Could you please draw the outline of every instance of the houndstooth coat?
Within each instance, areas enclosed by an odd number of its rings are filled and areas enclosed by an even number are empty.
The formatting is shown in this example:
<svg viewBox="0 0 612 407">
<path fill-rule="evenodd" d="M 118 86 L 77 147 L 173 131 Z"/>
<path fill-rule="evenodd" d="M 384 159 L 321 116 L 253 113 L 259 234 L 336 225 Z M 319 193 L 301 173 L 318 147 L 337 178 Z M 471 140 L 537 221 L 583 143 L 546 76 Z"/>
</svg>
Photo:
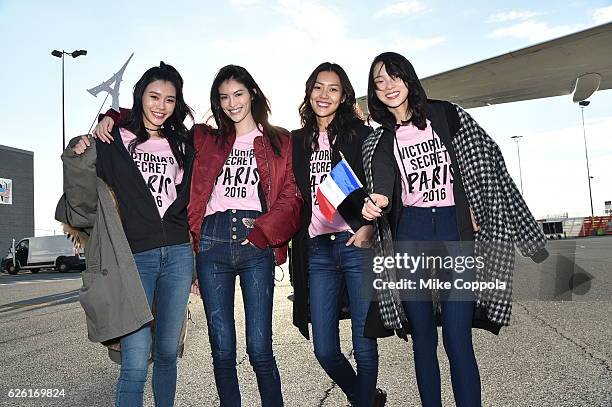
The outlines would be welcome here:
<svg viewBox="0 0 612 407">
<path fill-rule="evenodd" d="M 545 237 L 507 171 L 499 147 L 467 112 L 460 107 L 447 102 L 428 101 L 428 116 L 437 132 L 436 121 L 443 121 L 449 135 L 446 145 L 447 149 L 456 160 L 459 171 L 455 175 L 455 182 L 460 186 L 480 228 L 473 236 L 475 243 L 475 255 L 483 257 L 485 266 L 477 269 L 477 282 L 499 281 L 506 284 L 506 290 L 477 290 L 473 326 L 486 329 L 497 334 L 500 328 L 510 324 L 512 304 L 512 280 L 516 246 L 525 257 L 530 257 L 536 262 L 541 262 L 548 256 Z M 397 292 L 390 290 L 378 290 L 378 311 L 385 327 L 401 336 L 409 327 Z M 385 130 L 381 127 L 370 134 L 363 146 L 364 169 L 369 194 L 374 192 L 372 169 L 374 153 Z M 391 256 L 392 225 L 383 217 L 377 223 L 374 248 L 377 256 Z M 396 278 L 395 269 L 385 269 L 380 277 L 391 282 Z"/>
</svg>

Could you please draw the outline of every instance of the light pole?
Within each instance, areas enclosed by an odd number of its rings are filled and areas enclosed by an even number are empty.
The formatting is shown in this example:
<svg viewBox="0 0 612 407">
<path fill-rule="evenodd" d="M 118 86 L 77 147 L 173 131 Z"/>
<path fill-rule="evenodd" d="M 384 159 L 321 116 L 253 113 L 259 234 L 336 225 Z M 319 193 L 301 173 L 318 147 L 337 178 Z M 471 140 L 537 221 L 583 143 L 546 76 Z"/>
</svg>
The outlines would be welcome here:
<svg viewBox="0 0 612 407">
<path fill-rule="evenodd" d="M 521 163 L 520 153 L 519 140 L 524 136 L 517 135 L 513 136 L 510 137 L 516 141 L 518 158 L 519 166 L 520 185 L 521 189 L 521 195 L 524 195 L 523 190 L 522 172 Z"/>
<path fill-rule="evenodd" d="M 591 213 L 591 220 L 594 216 L 593 201 L 592 197 L 591 180 L 589 163 L 586 137 L 586 133 L 584 121 L 584 107 L 588 106 L 591 102 L 585 100 L 578 103 L 581 108 L 582 122 L 585 153 L 586 162 L 587 170 L 588 183 L 590 203 Z"/>
<path fill-rule="evenodd" d="M 64 149 L 66 144 L 65 139 L 65 99 L 64 78 L 64 55 L 69 55 L 76 58 L 82 55 L 87 55 L 87 50 L 76 50 L 69 53 L 69 52 L 54 50 L 50 54 L 56 57 L 61 58 L 62 62 L 62 115 L 63 135 L 62 152 Z"/>
</svg>

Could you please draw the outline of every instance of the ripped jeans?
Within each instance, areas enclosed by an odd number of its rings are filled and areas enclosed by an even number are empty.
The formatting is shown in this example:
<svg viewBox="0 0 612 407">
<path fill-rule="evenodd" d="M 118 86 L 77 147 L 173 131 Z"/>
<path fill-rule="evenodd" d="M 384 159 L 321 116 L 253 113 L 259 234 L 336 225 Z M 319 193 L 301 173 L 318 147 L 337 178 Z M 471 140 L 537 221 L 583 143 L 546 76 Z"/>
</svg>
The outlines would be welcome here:
<svg viewBox="0 0 612 407">
<path fill-rule="evenodd" d="M 230 210 L 221 213 L 216 213 L 205 218 L 202 226 L 200 250 L 196 258 L 196 263 L 201 293 L 207 318 L 208 332 L 212 353 L 215 380 L 221 406 L 237 407 L 241 405 L 241 400 L 236 367 L 236 334 L 234 314 L 235 280 L 239 275 L 245 316 L 247 351 L 250 363 L 256 375 L 262 407 L 278 407 L 283 405 L 280 377 L 272 349 L 272 314 L 274 283 L 274 261 L 271 249 L 261 250 L 250 244 L 240 245 L 251 230 L 242 222 L 243 218 L 256 218 L 261 212 L 238 210 Z"/>
</svg>

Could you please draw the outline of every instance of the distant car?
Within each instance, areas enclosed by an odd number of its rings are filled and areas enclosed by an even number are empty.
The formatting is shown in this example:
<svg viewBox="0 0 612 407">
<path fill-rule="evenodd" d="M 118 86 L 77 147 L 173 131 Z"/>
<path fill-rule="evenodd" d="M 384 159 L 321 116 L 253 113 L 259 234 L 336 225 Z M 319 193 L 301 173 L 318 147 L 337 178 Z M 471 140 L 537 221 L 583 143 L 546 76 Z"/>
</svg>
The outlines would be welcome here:
<svg viewBox="0 0 612 407">
<path fill-rule="evenodd" d="M 66 272 L 74 269 L 83 270 L 85 267 L 85 258 L 83 253 L 76 251 L 71 241 L 65 235 L 57 235 L 55 236 L 33 237 L 24 238 L 17 243 L 14 248 L 10 247 L 8 253 L 1 263 L 2 269 L 10 274 L 16 274 L 21 270 L 29 270 L 33 273 L 37 273 L 41 268 L 53 268 L 60 272 Z"/>
</svg>

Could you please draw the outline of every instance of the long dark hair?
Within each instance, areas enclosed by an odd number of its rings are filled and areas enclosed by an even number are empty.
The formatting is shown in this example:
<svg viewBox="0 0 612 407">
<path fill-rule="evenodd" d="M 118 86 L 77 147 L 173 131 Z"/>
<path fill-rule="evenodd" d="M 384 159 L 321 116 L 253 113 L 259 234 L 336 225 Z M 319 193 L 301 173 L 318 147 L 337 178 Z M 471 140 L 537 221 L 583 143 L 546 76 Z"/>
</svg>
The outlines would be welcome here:
<svg viewBox="0 0 612 407">
<path fill-rule="evenodd" d="M 376 122 L 389 129 L 396 129 L 396 117 L 389 111 L 387 106 L 379 100 L 376 94 L 376 89 L 373 77 L 375 65 L 380 62 L 384 65 L 387 72 L 392 78 L 399 78 L 405 83 L 409 90 L 408 101 L 409 107 L 412 111 L 412 116 L 410 120 L 415 126 L 421 130 L 425 129 L 426 125 L 426 117 L 425 106 L 427 99 L 426 93 L 422 86 L 418 77 L 411 63 L 403 56 L 397 53 L 391 52 L 386 52 L 379 55 L 373 60 L 369 73 L 367 98 L 370 117 Z"/>
<path fill-rule="evenodd" d="M 246 69 L 240 66 L 234 65 L 227 65 L 220 69 L 215 78 L 211 87 L 210 98 L 212 113 L 218 127 L 217 132 L 223 142 L 227 142 L 229 135 L 235 131 L 235 123 L 226 115 L 221 106 L 219 88 L 222 83 L 228 80 L 232 79 L 240 83 L 245 86 L 249 93 L 251 98 L 251 113 L 256 124 L 262 130 L 264 137 L 268 138 L 275 154 L 280 156 L 279 130 L 269 123 L 269 115 L 271 111 L 269 102 L 260 88 Z"/>
<path fill-rule="evenodd" d="M 186 103 L 183 96 L 183 79 L 177 70 L 170 65 L 166 64 L 162 61 L 158 67 L 153 67 L 147 70 L 136 84 L 133 91 L 133 104 L 130 116 L 123 127 L 135 134 L 136 138 L 129 143 L 128 150 L 133 154 L 137 146 L 147 141 L 150 137 L 145 128 L 143 120 L 144 115 L 143 110 L 142 101 L 145 90 L 148 85 L 156 80 L 160 80 L 169 82 L 176 88 L 176 98 L 175 107 L 172 115 L 164 121 L 163 128 L 159 129 L 159 136 L 167 139 L 172 152 L 180 168 L 183 168 L 185 155 L 184 150 L 184 143 L 190 143 L 189 132 L 184 123 L 185 119 L 189 116 L 193 120 L 192 110 Z"/>
<path fill-rule="evenodd" d="M 317 151 L 319 147 L 318 141 L 319 133 L 319 127 L 317 121 L 317 117 L 310 103 L 310 98 L 314 88 L 319 73 L 324 72 L 333 72 L 337 74 L 340 80 L 343 98 L 334 116 L 327 129 L 328 138 L 332 149 L 337 139 L 345 137 L 349 143 L 355 133 L 355 125 L 363 122 L 356 108 L 356 99 L 354 89 L 345 71 L 340 65 L 329 62 L 325 62 L 318 65 L 306 81 L 304 99 L 299 108 L 299 112 L 302 126 L 309 130 L 304 137 L 304 145 L 307 149 L 311 147 Z"/>
</svg>

